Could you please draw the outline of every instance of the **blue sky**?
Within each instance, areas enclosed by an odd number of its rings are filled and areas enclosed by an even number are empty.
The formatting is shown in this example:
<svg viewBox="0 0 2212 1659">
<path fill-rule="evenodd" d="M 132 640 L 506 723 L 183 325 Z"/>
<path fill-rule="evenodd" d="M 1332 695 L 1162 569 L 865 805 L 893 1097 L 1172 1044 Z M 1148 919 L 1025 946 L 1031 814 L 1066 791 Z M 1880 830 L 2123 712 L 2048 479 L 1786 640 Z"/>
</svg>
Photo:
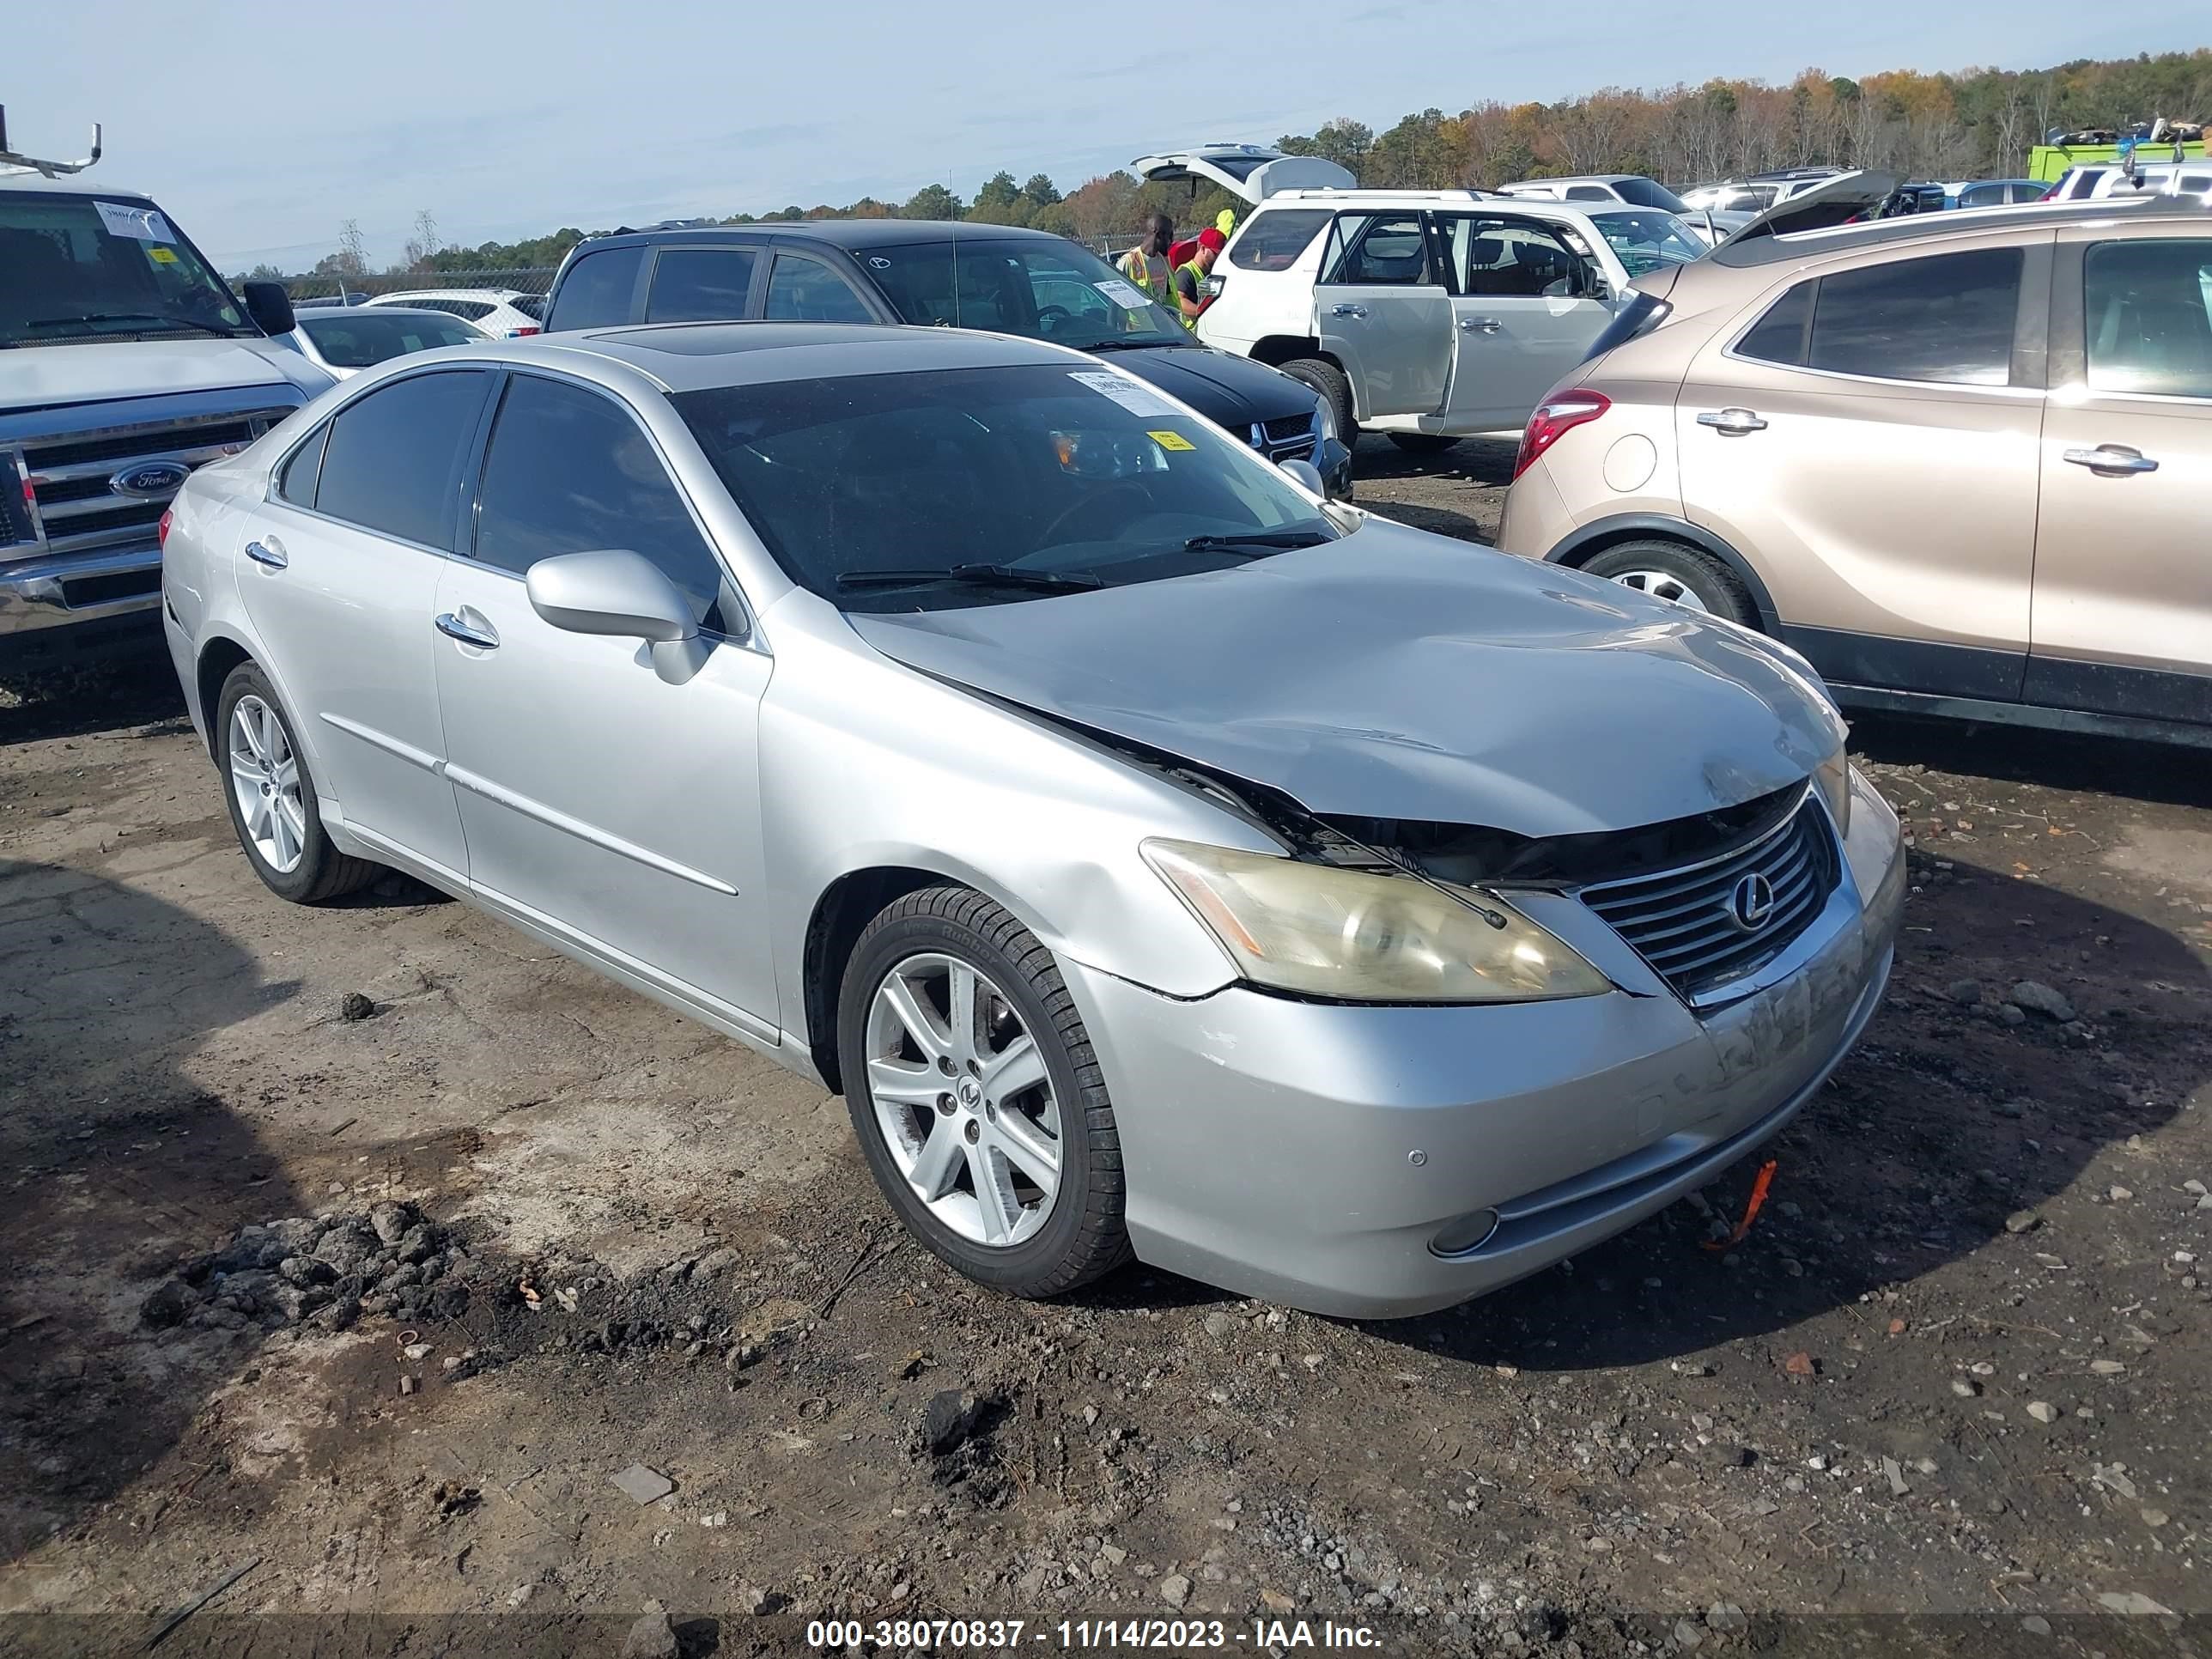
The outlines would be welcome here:
<svg viewBox="0 0 2212 1659">
<path fill-rule="evenodd" d="M 1853 3 L 1498 6 L 1458 0 L 1291 0 L 1161 7 L 1101 3 L 726 3 L 680 0 L 580 4 L 569 0 L 385 0 L 347 5 L 155 0 L 29 1 L 9 18 L 5 99 L 12 143 L 40 154 L 77 155 L 95 118 L 106 126 L 101 178 L 151 192 L 225 270 L 262 259 L 299 269 L 334 247 L 343 220 L 357 219 L 373 263 L 396 258 L 419 208 L 434 212 L 442 240 L 471 244 L 579 227 L 906 195 L 934 180 L 969 195 L 995 170 L 1047 171 L 1065 191 L 1150 149 L 1212 138 L 1265 142 L 1344 114 L 1382 128 L 1412 109 L 1562 98 L 1608 85 L 1656 87 L 1721 75 L 1784 81 L 1808 65 L 1855 76 L 1887 68 L 2028 67 L 2204 45 L 2212 33 L 2184 7 L 2113 8 L 2071 0 L 1853 0 Z"/>
</svg>

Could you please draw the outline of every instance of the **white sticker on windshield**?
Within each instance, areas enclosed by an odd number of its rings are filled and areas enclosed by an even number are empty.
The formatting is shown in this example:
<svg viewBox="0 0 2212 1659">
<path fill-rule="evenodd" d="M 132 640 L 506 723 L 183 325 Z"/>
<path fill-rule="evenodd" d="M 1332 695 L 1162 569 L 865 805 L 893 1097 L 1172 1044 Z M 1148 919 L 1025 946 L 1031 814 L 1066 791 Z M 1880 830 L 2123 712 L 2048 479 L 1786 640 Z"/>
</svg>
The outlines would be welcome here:
<svg viewBox="0 0 2212 1659">
<path fill-rule="evenodd" d="M 101 200 L 94 203 L 105 227 L 111 234 L 137 240 L 173 245 L 177 240 L 161 211 L 149 208 L 137 208 Z"/>
<path fill-rule="evenodd" d="M 1070 378 L 1107 398 L 1133 413 L 1147 416 L 1170 416 L 1176 412 L 1144 386 L 1111 370 L 1071 371 Z"/>
<path fill-rule="evenodd" d="M 1148 297 L 1133 285 L 1118 277 L 1097 282 L 1094 285 L 1097 289 L 1123 308 L 1133 310 L 1143 308 L 1151 303 Z"/>
</svg>

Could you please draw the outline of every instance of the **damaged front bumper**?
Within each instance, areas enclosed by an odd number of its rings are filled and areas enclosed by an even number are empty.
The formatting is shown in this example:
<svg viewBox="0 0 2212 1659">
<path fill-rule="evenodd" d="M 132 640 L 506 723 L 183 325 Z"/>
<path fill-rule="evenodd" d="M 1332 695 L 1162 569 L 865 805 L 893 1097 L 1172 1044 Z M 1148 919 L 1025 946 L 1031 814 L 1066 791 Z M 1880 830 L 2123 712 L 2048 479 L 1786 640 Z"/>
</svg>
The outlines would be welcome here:
<svg viewBox="0 0 2212 1659">
<path fill-rule="evenodd" d="M 1903 900 L 1905 865 L 1894 814 L 1859 780 L 1838 881 L 1820 914 L 1756 993 L 1702 1015 L 1617 951 L 1604 965 L 1622 988 L 1601 996 L 1520 1005 L 1432 1007 L 1321 1005 L 1242 987 L 1180 1001 L 1071 962 L 1062 964 L 1116 1100 L 1133 1244 L 1146 1262 L 1249 1294 L 1337 1316 L 1393 1317 L 1429 1312 L 1506 1285 L 1620 1231 L 1702 1184 L 1781 1130 L 1817 1090 L 1874 1016 L 1887 978 Z"/>
</svg>

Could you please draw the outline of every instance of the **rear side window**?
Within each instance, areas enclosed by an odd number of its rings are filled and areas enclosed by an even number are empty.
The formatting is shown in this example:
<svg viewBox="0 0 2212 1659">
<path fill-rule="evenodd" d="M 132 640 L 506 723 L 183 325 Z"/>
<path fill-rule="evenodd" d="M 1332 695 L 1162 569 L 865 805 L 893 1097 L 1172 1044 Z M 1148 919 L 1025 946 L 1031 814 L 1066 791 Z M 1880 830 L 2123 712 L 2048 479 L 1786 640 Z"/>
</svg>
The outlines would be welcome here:
<svg viewBox="0 0 2212 1659">
<path fill-rule="evenodd" d="M 331 422 L 314 502 L 319 512 L 384 535 L 449 551 L 461 472 L 470 454 L 489 377 L 480 371 L 422 374 L 380 386 L 342 410 Z"/>
<path fill-rule="evenodd" d="M 847 280 L 823 262 L 807 256 L 780 251 L 771 273 L 764 313 L 769 319 L 866 323 L 874 320 L 865 303 Z"/>
<path fill-rule="evenodd" d="M 1838 273 L 1792 288 L 1735 348 L 1740 356 L 1833 373 L 1889 380 L 1968 385 L 2007 385 L 2018 309 L 2023 260 L 2020 250 L 2002 247 L 1909 259 Z"/>
<path fill-rule="evenodd" d="M 478 561 L 521 576 L 540 559 L 567 553 L 619 548 L 638 552 L 659 567 L 689 599 L 702 625 L 720 631 L 720 568 L 653 447 L 633 416 L 605 395 L 533 376 L 514 378 L 494 425 L 479 493 L 473 556 Z"/>
<path fill-rule="evenodd" d="M 575 260 L 556 291 L 547 324 L 548 331 L 618 325 L 631 321 L 631 303 L 644 252 L 642 246 L 635 245 L 588 253 Z"/>
<path fill-rule="evenodd" d="M 684 322 L 744 319 L 759 252 L 751 247 L 717 248 L 662 248 L 655 264 L 646 314 L 647 322 Z"/>
<path fill-rule="evenodd" d="M 1320 230 L 1328 223 L 1331 215 L 1328 210 L 1280 210 L 1261 213 L 1253 219 L 1228 255 L 1231 264 L 1238 268 L 1259 271 L 1279 271 L 1288 269 L 1309 247 Z"/>
<path fill-rule="evenodd" d="M 2112 241 L 2090 246 L 2086 252 L 2083 276 L 2087 380 L 2093 389 L 2212 400 L 2212 240 Z"/>
<path fill-rule="evenodd" d="M 1325 280 L 1347 285 L 1418 285 L 1428 281 L 1426 240 L 1419 214 L 1381 215 L 1371 219 L 1340 262 L 1334 275 Z"/>
<path fill-rule="evenodd" d="M 1609 191 L 1601 187 L 1590 185 L 1577 185 L 1569 187 L 1565 193 L 1565 199 L 1571 201 L 1608 201 L 1618 199 Z"/>
<path fill-rule="evenodd" d="M 283 468 L 277 482 L 277 496 L 288 503 L 305 508 L 313 507 L 318 477 L 330 428 L 327 422 L 318 428 L 313 435 L 296 450 Z"/>
</svg>

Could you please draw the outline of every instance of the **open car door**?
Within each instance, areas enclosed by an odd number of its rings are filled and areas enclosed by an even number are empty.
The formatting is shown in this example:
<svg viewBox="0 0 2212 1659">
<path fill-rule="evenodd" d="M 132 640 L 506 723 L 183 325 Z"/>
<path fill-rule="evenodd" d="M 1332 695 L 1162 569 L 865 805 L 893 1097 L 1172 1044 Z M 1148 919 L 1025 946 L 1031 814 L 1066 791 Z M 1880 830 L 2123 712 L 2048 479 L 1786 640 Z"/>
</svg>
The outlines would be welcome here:
<svg viewBox="0 0 2212 1659">
<path fill-rule="evenodd" d="M 1320 157 L 1285 155 L 1277 151 L 1245 144 L 1210 144 L 1139 157 L 1131 163 L 1132 169 L 1146 182 L 1190 182 L 1194 196 L 1200 181 L 1218 186 L 1254 204 L 1277 191 L 1291 189 L 1356 189 L 1358 179 L 1346 168 Z"/>
</svg>

